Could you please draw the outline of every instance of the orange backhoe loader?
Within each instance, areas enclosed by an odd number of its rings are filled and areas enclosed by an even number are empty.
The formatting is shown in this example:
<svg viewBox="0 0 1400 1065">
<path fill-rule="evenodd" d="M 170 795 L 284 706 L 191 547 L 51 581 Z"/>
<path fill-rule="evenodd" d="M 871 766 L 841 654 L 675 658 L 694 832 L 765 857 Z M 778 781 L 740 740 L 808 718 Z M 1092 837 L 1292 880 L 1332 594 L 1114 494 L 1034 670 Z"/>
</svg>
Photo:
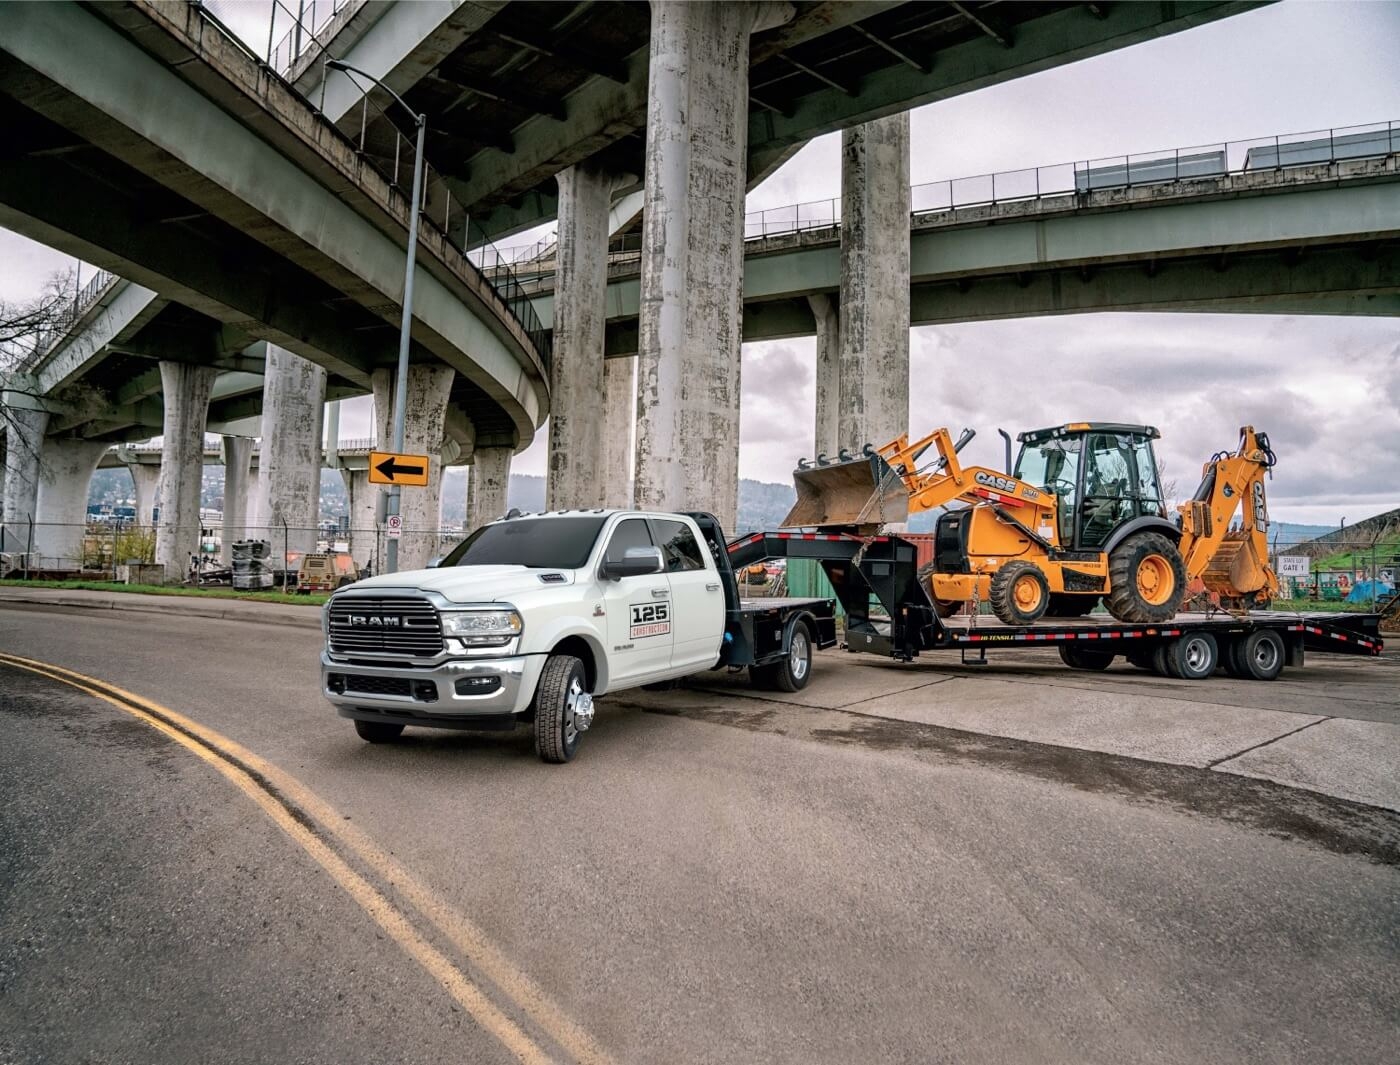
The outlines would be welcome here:
<svg viewBox="0 0 1400 1065">
<path fill-rule="evenodd" d="M 1205 466 L 1202 484 L 1174 522 L 1166 512 L 1151 442 L 1160 436 L 1154 427 L 1109 423 L 1074 423 L 1020 434 L 1021 451 L 1013 467 L 1007 439 L 1007 472 L 960 464 L 957 455 L 976 433 L 965 429 L 956 444 L 942 427 L 910 445 L 906 436 L 855 457 L 843 451 L 837 461 L 802 462 L 794 473 L 798 498 L 783 526 L 874 534 L 883 524 L 904 522 L 909 514 L 966 502 L 938 516 L 934 558 L 922 571 L 936 609 L 946 617 L 969 601 L 988 599 L 999 620 L 1024 626 L 1047 614 L 1061 617 L 1086 615 L 1101 598 L 1114 618 L 1131 623 L 1162 623 L 1178 613 L 1191 582 L 1198 577 L 1228 610 L 1266 604 L 1277 592 L 1278 582 L 1267 562 L 1267 513 L 1263 480 L 1275 460 L 1265 435 L 1245 426 L 1237 451 L 1217 453 Z M 916 464 L 931 445 L 938 457 L 922 469 Z M 1242 524 L 1234 530 L 1231 525 L 1238 504 L 1243 504 Z"/>
</svg>

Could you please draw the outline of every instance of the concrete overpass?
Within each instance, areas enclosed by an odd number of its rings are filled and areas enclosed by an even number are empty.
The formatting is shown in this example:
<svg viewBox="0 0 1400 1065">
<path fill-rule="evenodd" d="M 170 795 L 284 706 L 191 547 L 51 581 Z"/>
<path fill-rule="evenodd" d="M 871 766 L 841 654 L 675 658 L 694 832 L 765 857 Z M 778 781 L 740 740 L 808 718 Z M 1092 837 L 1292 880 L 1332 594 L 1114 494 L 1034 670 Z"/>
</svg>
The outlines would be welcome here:
<svg viewBox="0 0 1400 1065">
<path fill-rule="evenodd" d="M 1391 147 L 1382 154 L 1278 169 L 1246 170 L 1198 178 L 1040 195 L 952 209 L 910 213 L 910 325 L 919 325 L 1103 311 L 1156 311 L 1400 316 L 1400 123 L 1381 133 Z M 809 335 L 818 330 L 810 296 L 837 298 L 841 280 L 840 225 L 829 206 L 827 218 L 803 224 L 795 208 L 762 213 L 792 218 L 790 230 L 758 234 L 745 242 L 743 338 L 746 342 Z M 636 355 L 640 252 L 613 250 L 608 270 L 606 355 L 613 358 Z M 550 256 L 513 265 L 548 329 L 554 316 L 554 259 Z"/>
<path fill-rule="evenodd" d="M 320 34 L 304 36 L 304 51 L 287 70 L 299 90 L 339 118 L 342 130 L 354 131 L 361 121 L 358 91 L 348 78 L 322 68 L 325 56 L 343 59 L 382 78 L 416 108 L 434 117 L 435 136 L 428 152 L 460 203 L 492 235 L 506 234 L 557 216 L 556 174 L 585 160 L 618 176 L 617 197 L 640 186 L 645 170 L 651 16 L 647 4 L 577 0 L 540 5 L 522 0 L 481 0 L 468 4 L 351 1 Z M 765 6 L 746 56 L 746 182 L 752 188 L 812 137 L 1206 23 L 1261 5 L 1235 2 L 1006 4 L 869 0 L 859 3 L 802 0 Z"/>
</svg>

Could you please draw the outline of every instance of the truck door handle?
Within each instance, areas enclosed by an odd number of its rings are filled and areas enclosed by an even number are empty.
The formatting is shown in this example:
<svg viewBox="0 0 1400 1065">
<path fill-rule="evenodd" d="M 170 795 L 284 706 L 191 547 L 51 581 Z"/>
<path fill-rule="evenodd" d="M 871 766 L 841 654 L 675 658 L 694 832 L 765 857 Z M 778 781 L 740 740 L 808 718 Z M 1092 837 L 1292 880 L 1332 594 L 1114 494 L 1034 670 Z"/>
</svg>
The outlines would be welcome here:
<svg viewBox="0 0 1400 1065">
<path fill-rule="evenodd" d="M 659 599 L 668 597 L 669 593 L 669 589 L 659 588 L 652 588 L 651 593 L 652 597 Z"/>
<path fill-rule="evenodd" d="M 711 592 L 720 590 L 720 584 L 716 582 L 706 583 L 706 590 Z"/>
</svg>

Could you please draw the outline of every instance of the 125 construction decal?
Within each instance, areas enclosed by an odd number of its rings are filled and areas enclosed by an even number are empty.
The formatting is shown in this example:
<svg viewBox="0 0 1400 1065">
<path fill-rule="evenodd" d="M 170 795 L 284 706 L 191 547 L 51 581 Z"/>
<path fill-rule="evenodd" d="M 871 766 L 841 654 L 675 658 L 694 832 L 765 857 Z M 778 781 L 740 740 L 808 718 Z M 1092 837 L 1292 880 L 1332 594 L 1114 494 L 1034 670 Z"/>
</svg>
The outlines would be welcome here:
<svg viewBox="0 0 1400 1065">
<path fill-rule="evenodd" d="M 631 605 L 631 622 L 629 630 L 629 637 L 635 639 L 662 635 L 670 633 L 669 604 L 663 603 L 649 603 Z"/>
</svg>

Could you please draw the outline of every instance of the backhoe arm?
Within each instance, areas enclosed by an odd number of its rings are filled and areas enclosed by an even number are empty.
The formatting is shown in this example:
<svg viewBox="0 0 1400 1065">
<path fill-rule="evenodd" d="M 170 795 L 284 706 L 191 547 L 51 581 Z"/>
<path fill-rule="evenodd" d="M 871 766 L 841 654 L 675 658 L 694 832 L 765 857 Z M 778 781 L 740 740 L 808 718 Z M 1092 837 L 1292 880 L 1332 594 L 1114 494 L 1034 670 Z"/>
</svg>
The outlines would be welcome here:
<svg viewBox="0 0 1400 1065">
<path fill-rule="evenodd" d="M 1278 592 L 1278 580 L 1268 563 L 1268 519 L 1264 479 L 1276 460 L 1266 436 L 1247 425 L 1241 429 L 1240 445 L 1236 452 L 1216 454 L 1203 468 L 1203 479 L 1193 499 L 1181 505 L 1182 538 L 1179 544 L 1188 579 L 1202 578 L 1208 590 L 1219 595 L 1224 605 L 1246 606 L 1256 601 L 1272 599 Z M 1231 525 L 1237 505 L 1242 509 L 1241 528 L 1231 531 Z"/>
</svg>

